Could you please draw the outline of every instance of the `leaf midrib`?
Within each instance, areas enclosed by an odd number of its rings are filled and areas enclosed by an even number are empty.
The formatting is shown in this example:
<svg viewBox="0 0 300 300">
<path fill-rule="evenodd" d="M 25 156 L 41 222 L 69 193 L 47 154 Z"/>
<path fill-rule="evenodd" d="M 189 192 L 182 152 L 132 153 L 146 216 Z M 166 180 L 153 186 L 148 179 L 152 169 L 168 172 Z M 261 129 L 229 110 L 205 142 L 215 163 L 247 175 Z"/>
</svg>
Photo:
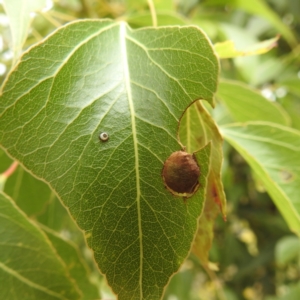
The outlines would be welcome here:
<svg viewBox="0 0 300 300">
<path fill-rule="evenodd" d="M 142 277 L 143 267 L 142 269 L 143 263 L 143 245 L 142 234 L 141 213 L 141 209 L 140 202 L 141 198 L 140 189 L 140 184 L 139 163 L 138 144 L 136 128 L 135 117 L 134 103 L 133 103 L 131 87 L 130 79 L 130 75 L 128 63 L 128 59 L 126 41 L 127 36 L 126 33 L 126 25 L 123 21 L 120 25 L 120 33 L 121 51 L 123 66 L 124 76 L 126 88 L 129 107 L 130 111 L 131 119 L 132 131 L 133 141 L 135 160 L 136 186 L 137 191 L 136 200 L 137 204 L 138 224 L 139 233 L 140 255 L 140 264 L 139 281 L 140 299 L 143 299 Z"/>
</svg>

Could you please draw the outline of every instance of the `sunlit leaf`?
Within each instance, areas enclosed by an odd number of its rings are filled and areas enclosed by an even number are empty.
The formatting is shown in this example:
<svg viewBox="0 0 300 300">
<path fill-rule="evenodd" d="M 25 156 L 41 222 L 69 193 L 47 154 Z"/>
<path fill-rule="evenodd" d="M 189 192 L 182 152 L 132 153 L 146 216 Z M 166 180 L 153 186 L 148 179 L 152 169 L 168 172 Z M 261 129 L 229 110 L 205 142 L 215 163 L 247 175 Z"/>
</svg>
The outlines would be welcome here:
<svg viewBox="0 0 300 300">
<path fill-rule="evenodd" d="M 263 54 L 269 51 L 275 47 L 277 46 L 277 42 L 279 38 L 278 35 L 277 37 L 258 43 L 244 50 L 240 50 L 236 49 L 234 42 L 229 40 L 230 41 L 220 42 L 215 44 L 214 47 L 220 59 L 221 58 L 232 58 L 242 56 L 247 56 Z"/>
<path fill-rule="evenodd" d="M 66 206 L 79 226 L 85 233 L 89 246 L 93 249 L 96 261 L 119 299 L 159 299 L 171 275 L 176 272 L 188 254 L 196 231 L 198 218 L 202 211 L 208 168 L 210 147 L 206 147 L 196 155 L 202 171 L 199 179 L 200 187 L 196 194 L 185 202 L 180 197 L 175 197 L 165 189 L 161 175 L 163 164 L 171 153 L 181 149 L 177 137 L 178 124 L 182 114 L 188 105 L 196 99 L 205 99 L 212 104 L 217 85 L 218 62 L 211 45 L 204 34 L 196 27 L 170 27 L 155 29 L 150 28 L 133 31 L 123 23 L 95 20 L 84 20 L 63 27 L 43 42 L 26 53 L 7 81 L 0 102 L 0 141 L 9 154 L 17 159 L 34 174 L 49 183 Z M 107 141 L 99 140 L 100 132 L 106 132 L 109 137 Z"/>
<path fill-rule="evenodd" d="M 4 7 L 9 19 L 12 35 L 13 45 L 13 49 L 15 60 L 18 56 L 27 37 L 31 19 L 30 13 L 37 11 L 43 8 L 46 4 L 46 0 L 3 0 Z"/>
</svg>

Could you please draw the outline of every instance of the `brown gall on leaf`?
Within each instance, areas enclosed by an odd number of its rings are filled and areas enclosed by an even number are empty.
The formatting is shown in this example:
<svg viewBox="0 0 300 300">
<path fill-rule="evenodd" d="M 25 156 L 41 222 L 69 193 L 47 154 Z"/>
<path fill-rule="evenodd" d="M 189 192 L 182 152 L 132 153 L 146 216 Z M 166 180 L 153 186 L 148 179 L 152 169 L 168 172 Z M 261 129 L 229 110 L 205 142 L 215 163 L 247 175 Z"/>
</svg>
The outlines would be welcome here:
<svg viewBox="0 0 300 300">
<path fill-rule="evenodd" d="M 187 198 L 192 196 L 196 192 L 199 187 L 198 179 L 200 174 L 200 169 L 198 164 L 194 155 L 188 153 L 184 151 L 176 151 L 170 155 L 168 159 L 165 161 L 162 173 L 163 180 L 166 187 L 173 195 L 182 197 Z"/>
</svg>

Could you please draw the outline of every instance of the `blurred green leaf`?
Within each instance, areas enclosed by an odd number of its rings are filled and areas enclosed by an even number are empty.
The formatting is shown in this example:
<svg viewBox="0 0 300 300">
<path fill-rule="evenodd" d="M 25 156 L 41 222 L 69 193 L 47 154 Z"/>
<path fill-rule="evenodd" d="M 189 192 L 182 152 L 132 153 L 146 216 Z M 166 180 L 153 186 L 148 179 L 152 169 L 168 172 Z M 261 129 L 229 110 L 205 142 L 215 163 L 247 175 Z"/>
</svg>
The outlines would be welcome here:
<svg viewBox="0 0 300 300">
<path fill-rule="evenodd" d="M 274 38 L 270 39 L 256 44 L 243 50 L 238 50 L 235 46 L 234 42 L 229 40 L 230 41 L 220 42 L 215 44 L 214 47 L 220 59 L 221 58 L 232 58 L 242 56 L 247 56 L 263 54 L 269 51 L 275 47 L 276 47 L 279 36 Z"/>
<path fill-rule="evenodd" d="M 46 5 L 46 0 L 4 0 L 3 2 L 5 10 L 9 18 L 12 35 L 13 45 L 14 59 L 17 60 L 18 56 L 27 37 L 31 19 L 30 13 L 40 10 Z"/>
<path fill-rule="evenodd" d="M 167 12 L 157 11 L 156 15 L 157 17 L 157 25 L 159 26 L 174 25 L 186 25 L 190 23 L 190 21 L 177 14 L 174 12 Z M 138 13 L 129 15 L 124 17 L 124 18 L 129 25 L 134 28 L 146 27 L 147 26 L 152 26 L 152 18 L 150 13 L 148 12 L 140 12 Z"/>
<path fill-rule="evenodd" d="M 4 150 L 0 148 L 0 173 L 1 173 L 7 170 L 11 164 L 12 164 L 13 160 L 7 156 Z"/>
<path fill-rule="evenodd" d="M 260 94 L 259 92 L 252 89 L 246 85 L 239 82 L 231 81 L 226 81 L 224 80 L 220 82 L 218 89 L 217 97 L 222 100 L 235 122 L 260 121 L 267 121 L 277 123 L 283 125 L 290 125 L 290 120 L 289 115 L 277 104 L 269 101 Z"/>
<path fill-rule="evenodd" d="M 280 76 L 287 66 L 279 59 L 273 55 L 272 51 L 263 55 L 257 56 L 248 56 L 240 57 L 233 58 L 235 66 L 244 80 L 249 84 L 255 86 L 261 85 L 277 78 Z M 247 49 L 260 42 L 259 41 L 258 38 L 250 32 L 247 29 L 234 24 L 222 23 L 220 27 L 225 36 L 227 40 L 232 40 L 236 46 L 237 49 Z"/>
<path fill-rule="evenodd" d="M 91 271 L 88 267 L 81 255 L 77 246 L 70 241 L 63 238 L 55 232 L 45 226 L 41 226 L 41 229 L 45 232 L 52 244 L 55 249 L 64 262 L 72 278 L 76 283 L 78 287 L 82 293 L 82 300 L 98 300 L 100 297 L 99 292 L 96 286 L 90 280 L 91 275 Z"/>
<path fill-rule="evenodd" d="M 31 218 L 38 219 L 40 223 L 41 223 L 56 231 L 67 230 L 78 231 L 78 229 L 66 210 L 58 200 L 54 193 L 46 183 L 34 177 L 21 166 L 18 166 L 16 170 L 6 179 L 3 191 L 13 198 L 16 204 Z M 0 167 L 4 166 L 0 172 L 6 170 L 11 165 L 12 161 L 1 148 L 0 150 Z"/>
<path fill-rule="evenodd" d="M 275 252 L 275 256 L 276 262 L 278 265 L 283 266 L 295 259 L 300 259 L 300 241 L 299 237 L 293 236 L 285 236 L 278 241 L 276 245 Z"/>
<path fill-rule="evenodd" d="M 276 84 L 278 88 L 275 93 L 277 93 L 279 98 L 281 93 L 283 98 L 279 100 L 284 108 L 289 114 L 290 117 L 292 121 L 292 126 L 297 129 L 300 130 L 300 79 L 297 77 L 293 77 L 287 79 L 281 80 Z"/>
<path fill-rule="evenodd" d="M 256 36 L 247 31 L 247 29 L 234 24 L 223 23 L 222 22 L 220 26 L 222 32 L 226 40 L 232 40 L 235 45 L 237 49 L 246 49 L 251 46 L 258 43 L 259 41 Z M 249 56 L 245 57 L 237 57 L 233 59 L 236 68 L 245 80 L 246 81 L 252 83 L 253 79 L 261 60 L 261 56 Z"/>
<path fill-rule="evenodd" d="M 207 1 L 207 5 L 224 5 L 231 6 L 238 9 L 241 9 L 247 12 L 256 16 L 260 16 L 264 18 L 270 22 L 287 41 L 291 47 L 295 46 L 297 43 L 296 37 L 292 31 L 280 18 L 266 3 L 265 1 L 261 0 L 250 0 L 252 1 L 246 0 L 211 0 Z"/>
<path fill-rule="evenodd" d="M 216 19 L 212 18 L 212 16 L 208 15 L 196 14 L 189 20 L 191 20 L 191 24 L 197 25 L 198 26 L 208 35 L 210 39 L 215 40 L 217 39 L 218 35 L 221 30 L 220 28 L 221 26 L 219 22 L 217 16 Z"/>
<path fill-rule="evenodd" d="M 254 0 L 250 1 L 246 0 L 233 0 L 232 2 L 235 7 L 243 9 L 251 14 L 260 16 L 268 20 L 282 35 L 292 47 L 296 45 L 297 41 L 294 34 L 290 28 L 284 23 L 276 13 L 276 12 L 271 9 L 266 3 L 265 1 L 259 0 Z"/>
<path fill-rule="evenodd" d="M 69 277 L 66 267 L 59 258 L 46 237 L 40 229 L 30 221 L 27 218 L 16 206 L 12 200 L 0 191 L 0 238 L 1 242 L 0 253 L 0 280 L 1 284 L 0 295 L 0 299 L 68 299 L 72 300 L 76 299 L 80 299 L 80 294 Z"/>
<path fill-rule="evenodd" d="M 272 198 L 278 209 L 293 232 L 300 236 L 300 204 L 298 200 L 298 195 L 300 183 L 300 158 L 299 154 L 300 148 L 300 132 L 290 128 L 267 122 L 249 122 L 242 124 L 235 124 L 221 127 L 221 131 L 225 139 L 241 154 L 261 180 Z"/>
<path fill-rule="evenodd" d="M 292 125 L 295 129 L 300 130 L 300 98 L 293 95 L 289 93 L 290 94 L 285 95 L 281 100 L 282 106 L 289 114 L 289 118 L 290 117 L 292 121 Z"/>
<path fill-rule="evenodd" d="M 35 216 L 40 213 L 46 208 L 47 204 L 51 199 L 55 197 L 54 193 L 51 190 L 46 183 L 39 180 L 34 177 L 20 166 L 19 166 L 15 172 L 8 179 L 5 185 L 5 193 L 12 197 L 18 206 L 30 217 Z"/>
<path fill-rule="evenodd" d="M 300 291 L 300 283 L 296 283 L 298 284 L 289 284 L 289 285 L 284 287 L 284 294 L 280 296 L 274 297 L 266 297 L 266 300 L 297 300 L 299 299 Z"/>
<path fill-rule="evenodd" d="M 249 84 L 255 86 L 261 86 L 265 84 L 269 84 L 272 81 L 277 79 L 278 78 L 286 71 L 287 67 L 283 61 L 270 53 L 267 53 L 260 57 L 259 63 L 253 71 L 249 80 Z M 240 59 L 242 58 L 238 58 L 236 59 Z M 247 72 L 247 70 L 244 71 Z"/>
<path fill-rule="evenodd" d="M 218 62 L 210 43 L 202 32 L 194 27 L 182 27 L 150 28 L 133 31 L 124 24 L 110 21 L 84 20 L 64 26 L 40 44 L 28 51 L 6 82 L 1 99 L 0 138 L 2 145 L 28 169 L 51 185 L 85 234 L 99 267 L 120 299 L 160 298 L 171 275 L 176 272 L 189 252 L 197 227 L 197 220 L 202 211 L 209 160 L 209 151 L 207 147 L 196 155 L 201 163 L 200 190 L 186 203 L 170 194 L 165 188 L 161 176 L 162 164 L 172 152 L 181 149 L 177 139 L 177 127 L 182 114 L 188 105 L 196 99 L 206 99 L 212 104 L 217 84 Z M 106 142 L 99 140 L 100 132 L 107 132 L 110 138 Z"/>
<path fill-rule="evenodd" d="M 300 283 L 296 283 L 298 284 L 293 284 L 289 285 L 287 293 L 283 296 L 278 299 L 280 300 L 297 300 L 299 299 L 300 291 Z"/>
<path fill-rule="evenodd" d="M 280 81 L 280 85 L 287 89 L 287 91 L 299 97 L 300 97 L 300 79 L 297 77 L 293 78 L 287 79 Z"/>
<path fill-rule="evenodd" d="M 175 6 L 173 0 L 153 0 L 154 5 L 156 10 L 166 10 L 173 11 Z"/>
<path fill-rule="evenodd" d="M 5 186 L 8 178 L 15 172 L 18 167 L 18 163 L 9 158 L 6 154 L 1 148 L 0 151 L 0 191 L 4 191 Z"/>
<path fill-rule="evenodd" d="M 173 276 L 167 288 L 163 299 L 166 300 L 173 299 L 196 300 L 200 299 L 194 295 L 195 293 L 195 286 L 193 286 L 194 281 L 196 274 L 195 270 L 191 268 L 193 266 L 193 262 L 191 260 L 187 260 L 183 265 L 180 271 Z"/>
<path fill-rule="evenodd" d="M 72 240 L 82 240 L 83 236 L 77 225 L 75 224 L 74 220 L 69 214 L 66 208 L 57 197 L 50 198 L 44 211 L 35 216 L 38 222 L 50 228 L 55 231 L 60 232 L 64 231 L 68 233 L 72 238 Z"/>
</svg>

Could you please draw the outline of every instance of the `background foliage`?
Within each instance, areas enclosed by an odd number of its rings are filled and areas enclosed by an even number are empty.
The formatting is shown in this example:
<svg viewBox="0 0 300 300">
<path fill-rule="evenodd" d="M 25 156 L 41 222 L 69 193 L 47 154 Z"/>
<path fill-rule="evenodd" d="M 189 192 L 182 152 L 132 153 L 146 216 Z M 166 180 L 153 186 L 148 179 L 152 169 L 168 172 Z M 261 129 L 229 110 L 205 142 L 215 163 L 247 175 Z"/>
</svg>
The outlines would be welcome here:
<svg viewBox="0 0 300 300">
<path fill-rule="evenodd" d="M 207 267 L 203 268 L 195 251 L 191 254 L 182 267 L 180 272 L 173 277 L 166 290 L 164 299 L 250 299 L 285 300 L 296 299 L 300 292 L 300 239 L 290 231 L 299 232 L 299 164 L 300 97 L 299 64 L 300 2 L 291 0 L 249 1 L 245 0 L 169 1 L 114 1 L 70 0 L 65 1 L 33 1 L 22 17 L 14 15 L 15 10 L 10 8 L 8 3 L 18 3 L 13 1 L 3 1 L 6 12 L 1 14 L 2 49 L 0 58 L 3 82 L 19 51 L 41 40 L 55 29 L 70 21 L 82 18 L 109 18 L 126 21 L 133 29 L 153 25 L 154 20 L 148 5 L 154 4 L 158 25 L 184 25 L 195 24 L 205 31 L 214 44 L 232 40 L 236 49 L 232 49 L 232 45 L 217 44 L 216 49 L 221 58 L 221 79 L 217 95 L 217 107 L 213 110 L 207 107 L 226 140 L 224 144 L 223 182 L 227 198 L 227 223 L 219 215 L 214 226 L 215 235 Z M 60 256 L 68 266 L 76 266 L 80 278 L 91 277 L 93 284 L 89 281 L 79 284 L 82 290 L 91 292 L 84 295 L 85 299 L 94 299 L 100 289 L 103 299 L 114 298 L 97 269 L 85 244 L 83 236 L 49 187 L 36 179 L 19 166 L 6 182 L 4 190 L 27 215 L 47 227 L 44 232 L 55 246 L 57 252 L 62 249 Z M 1 150 L 1 173 L 8 169 L 12 162 Z M 259 46 L 258 42 L 274 38 L 278 34 L 282 35 L 273 49 L 274 40 Z M 20 22 L 10 31 L 7 16 Z M 246 56 L 250 54 L 264 52 L 271 49 L 267 54 Z M 28 17 L 29 11 L 44 9 Z M 263 153 L 264 146 L 268 145 L 268 151 Z M 74 290 L 71 299 L 79 291 Z M 246 128 L 240 125 L 248 122 Z M 28 37 L 26 28 L 30 28 Z M 65 285 L 69 284 L 65 277 Z M 37 233 L 36 238 L 42 233 Z"/>
</svg>

